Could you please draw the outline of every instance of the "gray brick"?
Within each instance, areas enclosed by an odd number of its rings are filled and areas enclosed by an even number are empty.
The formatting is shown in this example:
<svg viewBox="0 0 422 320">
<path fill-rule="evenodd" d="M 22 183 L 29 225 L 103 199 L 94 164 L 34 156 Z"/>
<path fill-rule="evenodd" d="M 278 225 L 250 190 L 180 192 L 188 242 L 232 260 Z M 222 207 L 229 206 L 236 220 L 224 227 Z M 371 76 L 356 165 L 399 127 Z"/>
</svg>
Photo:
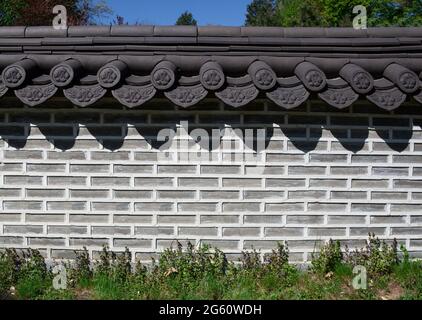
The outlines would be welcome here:
<svg viewBox="0 0 422 320">
<path fill-rule="evenodd" d="M 178 181 L 178 185 L 181 187 L 190 187 L 201 188 L 214 187 L 218 187 L 218 179 L 214 178 L 179 178 Z"/>
<path fill-rule="evenodd" d="M 175 184 L 173 183 L 174 179 L 172 178 L 147 178 L 143 177 L 141 178 L 135 178 L 135 186 L 140 187 L 155 187 L 153 188 L 162 187 L 171 187 Z"/>
<path fill-rule="evenodd" d="M 26 201 L 23 200 L 19 201 L 5 201 L 3 202 L 3 206 L 5 210 L 42 210 L 42 201 Z"/>
<path fill-rule="evenodd" d="M 177 166 L 167 165 L 159 165 L 158 168 L 158 173 L 161 174 L 189 174 L 196 173 L 196 166 L 185 166 L 181 165 Z"/>
<path fill-rule="evenodd" d="M 119 165 L 115 164 L 113 168 L 114 168 L 114 173 L 121 173 L 140 174 L 152 174 L 153 172 L 153 166 L 151 165 Z"/>
<path fill-rule="evenodd" d="M 406 217 L 404 216 L 371 216 L 370 219 L 370 223 L 373 224 L 402 224 L 406 222 Z"/>
<path fill-rule="evenodd" d="M 224 165 L 218 166 L 203 165 L 200 167 L 201 173 L 202 174 L 239 174 L 241 171 L 241 167 L 239 166 L 222 166 Z"/>
<path fill-rule="evenodd" d="M 113 217 L 113 221 L 114 223 L 127 224 L 151 224 L 152 222 L 152 215 L 119 215 L 115 214 Z"/>
<path fill-rule="evenodd" d="M 81 151 L 73 151 L 69 152 L 69 151 L 64 152 L 60 152 L 50 151 L 52 152 L 47 152 L 47 159 L 54 160 L 86 160 L 86 156 L 85 152 Z"/>
<path fill-rule="evenodd" d="M 386 229 L 387 228 L 377 227 L 359 227 L 355 228 L 350 228 L 350 235 L 353 236 L 366 236 L 372 233 L 378 236 L 380 236 L 385 235 Z"/>
<path fill-rule="evenodd" d="M 268 240 L 246 240 L 243 245 L 243 249 L 246 250 L 254 249 L 259 250 L 271 250 L 277 247 L 277 245 L 278 241 Z"/>
<path fill-rule="evenodd" d="M 181 236 L 217 236 L 218 232 L 218 228 L 206 227 L 179 227 L 178 230 L 178 234 Z"/>
<path fill-rule="evenodd" d="M 177 249 L 177 244 L 180 243 L 185 249 L 189 243 L 194 244 L 196 243 L 196 241 L 192 239 L 159 239 L 156 241 L 157 245 L 157 249 L 161 250 L 170 248 L 175 249 Z"/>
<path fill-rule="evenodd" d="M 331 199 L 339 199 L 350 200 L 361 199 L 365 199 L 367 198 L 367 194 L 366 192 L 356 191 L 332 191 L 331 194 Z"/>
<path fill-rule="evenodd" d="M 268 178 L 265 181 L 265 183 L 267 188 L 292 188 L 305 187 L 305 183 L 306 183 L 305 179 L 288 179 L 276 178 L 272 179 Z"/>
<path fill-rule="evenodd" d="M 125 160 L 129 160 L 129 152 L 125 152 L 121 151 L 117 152 L 97 152 L 93 151 L 95 152 L 91 152 L 91 159 L 94 160 L 113 161 Z"/>
<path fill-rule="evenodd" d="M 87 182 L 85 181 L 87 181 L 85 177 L 48 177 L 47 179 L 48 185 L 57 186 L 85 186 Z"/>
<path fill-rule="evenodd" d="M 422 214 L 422 205 L 420 204 L 392 204 L 390 208 L 390 211 L 393 212 L 421 212 Z"/>
<path fill-rule="evenodd" d="M 355 225 L 364 224 L 366 220 L 366 216 L 348 215 L 328 215 L 328 224 L 350 225 Z"/>
<path fill-rule="evenodd" d="M 304 211 L 304 203 L 292 203 L 286 202 L 284 203 L 270 203 L 266 204 L 265 209 L 266 212 L 293 212 Z"/>
<path fill-rule="evenodd" d="M 177 190 L 174 190 L 170 191 L 158 191 L 157 194 L 158 199 L 178 200 L 187 199 L 195 199 L 196 195 L 196 192 L 194 191 L 185 191 Z"/>
<path fill-rule="evenodd" d="M 311 154 L 310 157 L 310 162 L 321 163 L 346 163 L 348 158 L 348 156 L 346 155 L 332 154 Z"/>
<path fill-rule="evenodd" d="M 324 216 L 316 215 L 291 215 L 287 216 L 287 224 L 298 224 L 302 225 L 303 224 L 307 225 L 316 224 L 323 224 L 324 220 Z"/>
<path fill-rule="evenodd" d="M 172 225 L 177 224 L 194 224 L 196 219 L 196 216 L 192 215 L 159 215 L 157 219 L 159 224 L 168 224 Z"/>
<path fill-rule="evenodd" d="M 0 188 L 0 198 L 7 198 L 20 197 L 21 193 L 21 189 L 12 189 Z"/>
<path fill-rule="evenodd" d="M 408 176 L 409 174 L 409 168 L 407 167 L 373 167 L 372 170 L 372 175 L 387 176 L 393 176 L 391 177 L 400 176 Z"/>
<path fill-rule="evenodd" d="M 362 212 L 366 213 L 375 212 L 384 212 L 385 210 L 385 204 L 367 203 L 357 204 L 353 203 L 351 207 L 351 211 L 354 212 Z"/>
<path fill-rule="evenodd" d="M 174 235 L 174 228 L 172 227 L 135 227 L 135 235 L 148 236 L 170 236 Z"/>
<path fill-rule="evenodd" d="M 152 197 L 152 191 L 134 190 L 115 190 L 114 193 L 114 197 L 117 199 L 151 199 Z"/>
<path fill-rule="evenodd" d="M 151 248 L 152 242 L 151 240 L 141 239 L 114 239 L 114 241 L 113 243 L 115 247 L 120 247 L 125 248 L 123 247 L 134 248 Z"/>
<path fill-rule="evenodd" d="M 110 171 L 110 165 L 89 164 L 71 164 L 70 167 L 70 172 L 73 173 L 109 173 Z"/>
<path fill-rule="evenodd" d="M 91 189 L 87 190 L 82 189 L 78 190 L 77 189 L 73 190 L 70 190 L 70 196 L 71 198 L 84 199 L 101 199 L 108 198 L 110 193 L 108 190 L 95 190 Z"/>
<path fill-rule="evenodd" d="M 291 175 L 306 175 L 304 176 L 311 175 L 324 175 L 326 171 L 326 167 L 322 167 L 302 166 L 289 166 L 288 170 L 288 174 Z"/>
<path fill-rule="evenodd" d="M 235 224 L 239 223 L 239 215 L 222 215 L 218 214 L 220 215 L 201 215 L 200 218 L 200 223 L 203 224 L 214 224 L 218 225 L 229 224 Z"/>
<path fill-rule="evenodd" d="M 108 246 L 110 245 L 109 240 L 110 239 L 102 238 L 70 238 L 69 242 L 71 246 L 75 246 L 82 247 L 84 246 L 89 247 L 93 247 L 93 246 L 97 247 Z"/>
<path fill-rule="evenodd" d="M 372 179 L 353 179 L 352 182 L 352 188 L 367 188 L 371 189 L 376 188 L 388 188 L 389 184 L 389 182 L 388 180 Z"/>
<path fill-rule="evenodd" d="M 387 163 L 388 161 L 388 156 L 386 155 L 352 155 L 352 163 L 367 163 L 371 164 L 376 163 Z"/>
<path fill-rule="evenodd" d="M 334 175 L 348 176 L 351 175 L 367 175 L 368 173 L 368 167 L 332 167 L 331 170 L 331 174 Z"/>
<path fill-rule="evenodd" d="M 207 203 L 198 202 L 194 203 L 179 203 L 177 207 L 179 212 L 212 212 L 217 211 L 217 203 Z"/>
<path fill-rule="evenodd" d="M 325 212 L 341 212 L 346 210 L 346 204 L 336 203 L 309 203 L 308 206 L 308 211 Z"/>
<path fill-rule="evenodd" d="M 244 236 L 256 237 L 260 236 L 260 228 L 246 227 L 226 227 L 228 228 L 223 228 L 223 236 L 232 237 L 246 237 Z"/>
<path fill-rule="evenodd" d="M 45 237 L 41 238 L 28 238 L 28 244 L 34 246 L 61 246 L 61 247 L 65 246 L 66 242 L 64 238 L 50 238 Z"/>
<path fill-rule="evenodd" d="M 239 248 L 239 241 L 235 240 L 214 240 L 204 239 L 199 242 L 202 244 L 207 245 L 212 247 L 216 247 L 222 250 L 234 250 Z"/>
<path fill-rule="evenodd" d="M 422 163 L 422 156 L 414 155 L 393 155 L 393 163 L 413 163 L 411 164 L 418 163 Z"/>
<path fill-rule="evenodd" d="M 25 221 L 30 223 L 33 222 L 40 223 L 44 222 L 57 223 L 64 222 L 65 218 L 65 215 L 63 214 L 41 213 L 43 214 L 30 213 L 26 213 L 25 216 Z"/>
<path fill-rule="evenodd" d="M 317 187 L 336 188 L 345 188 L 347 185 L 347 180 L 345 179 L 310 179 L 309 183 L 309 187 L 314 188 L 312 187 Z"/>
<path fill-rule="evenodd" d="M 65 234 L 68 235 L 74 234 L 77 235 L 86 235 L 87 233 L 87 227 L 85 226 L 56 226 L 52 225 L 54 226 L 48 226 L 47 230 L 48 234 L 59 235 Z"/>
<path fill-rule="evenodd" d="M 135 203 L 135 211 L 144 212 L 154 211 L 163 212 L 168 211 L 172 211 L 174 207 L 173 203 L 169 202 L 152 202 L 150 203 L 146 202 L 144 203 Z"/>
<path fill-rule="evenodd" d="M 116 226 L 93 226 L 91 229 L 91 233 L 94 235 L 130 235 L 131 233 L 131 229 L 130 227 Z"/>
<path fill-rule="evenodd" d="M 0 163 L 0 172 L 22 172 L 23 170 L 23 165 L 19 163 Z"/>
<path fill-rule="evenodd" d="M 43 232 L 43 226 L 35 225 L 5 225 L 3 229 L 4 234 L 42 234 Z"/>
<path fill-rule="evenodd" d="M 62 210 L 60 211 L 67 210 L 77 211 L 82 210 L 86 210 L 87 206 L 86 202 L 80 201 L 48 201 L 47 204 L 47 210 Z"/>
<path fill-rule="evenodd" d="M 239 199 L 240 195 L 239 191 L 200 191 L 200 198 L 209 200 L 212 199 L 220 200 L 235 199 Z"/>
<path fill-rule="evenodd" d="M 47 173 L 58 172 L 64 173 L 66 169 L 66 165 L 64 164 L 27 164 L 26 168 L 27 172 Z"/>
<path fill-rule="evenodd" d="M 302 199 L 325 199 L 327 196 L 327 192 L 325 191 L 308 190 L 304 191 L 289 191 L 288 194 L 288 198 L 293 200 Z"/>
<path fill-rule="evenodd" d="M 42 177 L 40 176 L 4 176 L 4 184 L 6 185 L 27 186 L 34 186 L 42 185 Z"/>
<path fill-rule="evenodd" d="M 0 211 L 0 222 L 17 222 L 21 221 L 21 214 L 19 213 L 1 213 Z"/>
<path fill-rule="evenodd" d="M 122 177 L 94 177 L 92 178 L 91 179 L 91 185 L 94 186 L 110 186 L 108 187 L 114 186 L 112 187 L 121 186 L 129 186 L 130 184 L 130 178 Z"/>
<path fill-rule="evenodd" d="M 394 188 L 400 189 L 403 188 L 418 188 L 418 189 L 422 187 L 422 180 L 394 180 L 393 182 Z"/>
<path fill-rule="evenodd" d="M 226 178 L 228 179 L 223 179 L 223 187 L 242 188 L 244 188 L 261 187 L 262 181 L 261 179 L 244 179 L 232 178 L 234 179 Z"/>
<path fill-rule="evenodd" d="M 70 223 L 107 223 L 109 220 L 109 215 L 101 214 L 71 214 L 70 216 L 69 214 L 69 219 Z"/>
<path fill-rule="evenodd" d="M 22 245 L 23 243 L 23 237 L 5 236 L 0 236 L 0 245 Z"/>
<path fill-rule="evenodd" d="M 300 237 L 304 235 L 304 230 L 303 228 L 291 227 L 272 227 L 270 228 L 265 228 L 265 233 L 264 231 L 265 236 L 270 237 Z"/>
<path fill-rule="evenodd" d="M 266 162 L 269 163 L 273 163 L 271 162 L 278 163 L 278 162 L 285 163 L 291 163 L 304 162 L 304 157 L 303 155 L 291 154 L 278 154 L 268 153 L 266 156 Z"/>
<path fill-rule="evenodd" d="M 15 151 L 4 151 L 3 154 L 4 159 L 8 159 L 25 160 L 38 160 L 43 158 L 42 151 L 17 150 Z"/>
<path fill-rule="evenodd" d="M 260 211 L 260 207 L 259 203 L 249 202 L 244 202 L 240 203 L 223 203 L 223 212 L 253 212 Z"/>
<path fill-rule="evenodd" d="M 391 228 L 391 233 L 393 236 L 396 235 L 406 235 L 406 236 L 410 235 L 414 235 L 421 236 L 422 234 L 422 227 L 395 227 Z"/>
<path fill-rule="evenodd" d="M 406 200 L 407 198 L 407 193 L 403 192 L 371 192 L 371 196 L 373 200 Z"/>
<path fill-rule="evenodd" d="M 264 215 L 245 215 L 244 218 L 244 223 L 247 224 L 278 224 L 282 222 L 282 216 L 280 215 L 266 215 L 262 214 Z"/>
<path fill-rule="evenodd" d="M 91 210 L 94 211 L 128 211 L 129 209 L 130 203 L 128 202 L 92 202 L 91 205 Z"/>
<path fill-rule="evenodd" d="M 328 237 L 345 236 L 346 234 L 346 228 L 309 228 L 308 231 L 308 236 L 324 237 Z"/>
<path fill-rule="evenodd" d="M 250 200 L 251 199 L 258 199 L 256 200 L 265 199 L 277 199 L 279 200 L 286 197 L 283 191 L 244 191 L 244 199 Z"/>
<path fill-rule="evenodd" d="M 248 175 L 254 175 L 258 174 L 261 175 L 280 175 L 284 174 L 286 170 L 284 166 L 245 166 L 245 174 Z"/>
<path fill-rule="evenodd" d="M 65 190 L 63 189 L 27 189 L 26 192 L 26 196 L 29 198 L 60 198 L 65 196 Z"/>
</svg>

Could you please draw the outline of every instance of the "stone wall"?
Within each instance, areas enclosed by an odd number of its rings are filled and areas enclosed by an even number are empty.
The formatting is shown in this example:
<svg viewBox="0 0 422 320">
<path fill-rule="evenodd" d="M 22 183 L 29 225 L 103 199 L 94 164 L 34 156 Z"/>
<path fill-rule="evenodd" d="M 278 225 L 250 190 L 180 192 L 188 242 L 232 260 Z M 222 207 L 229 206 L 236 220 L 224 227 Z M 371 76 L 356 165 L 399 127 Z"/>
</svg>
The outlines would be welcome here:
<svg viewBox="0 0 422 320">
<path fill-rule="evenodd" d="M 104 244 L 116 251 L 128 248 L 145 262 L 161 250 L 175 244 L 175 240 L 207 243 L 221 248 L 235 260 L 242 250 L 253 247 L 265 252 L 275 247 L 278 240 L 287 240 L 291 251 L 291 260 L 298 262 L 306 261 L 321 242 L 331 238 L 340 240 L 351 247 L 364 245 L 369 231 L 385 239 L 396 238 L 408 247 L 413 256 L 422 256 L 422 109 L 410 101 L 391 114 L 363 101 L 346 110 L 338 110 L 327 106 L 318 99 L 294 110 L 286 111 L 264 100 L 258 100 L 248 107 L 237 109 L 224 106 L 219 100 L 208 100 L 188 110 L 171 106 L 167 100 L 157 99 L 136 110 L 123 110 L 110 97 L 90 109 L 71 108 L 63 98 L 56 98 L 41 107 L 23 109 L 15 98 L 3 98 L 0 110 L 0 247 L 38 248 L 49 258 L 70 258 L 75 250 L 86 246 L 94 255 Z M 190 141 L 182 147 L 166 149 L 172 160 L 163 160 L 158 149 L 167 142 L 156 140 L 161 129 L 177 127 L 182 121 L 189 124 L 189 129 L 200 128 L 210 131 L 227 127 L 237 128 L 237 134 L 227 132 L 220 147 L 211 146 L 205 141 Z M 260 149 L 257 142 L 242 156 L 242 134 L 247 128 L 266 129 L 265 147 Z M 189 156 L 201 145 L 212 152 L 213 159 L 193 159 Z M 188 141 L 189 135 L 178 139 Z M 259 158 L 251 157 L 256 150 Z"/>
</svg>

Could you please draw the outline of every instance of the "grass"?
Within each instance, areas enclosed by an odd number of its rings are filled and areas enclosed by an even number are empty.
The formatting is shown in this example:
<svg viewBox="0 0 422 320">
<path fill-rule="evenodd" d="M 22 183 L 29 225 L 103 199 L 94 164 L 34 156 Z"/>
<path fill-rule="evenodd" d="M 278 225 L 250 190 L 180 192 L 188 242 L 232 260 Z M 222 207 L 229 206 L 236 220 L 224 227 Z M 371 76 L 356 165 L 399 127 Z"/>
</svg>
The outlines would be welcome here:
<svg viewBox="0 0 422 320">
<path fill-rule="evenodd" d="M 174 250 L 166 250 L 161 256 L 160 260 L 148 268 L 140 263 L 133 267 L 131 263 L 132 257 L 128 249 L 123 253 L 114 253 L 104 248 L 99 260 L 93 264 L 90 260 L 87 251 L 77 252 L 75 264 L 67 266 L 67 290 L 57 290 L 52 287 L 54 275 L 46 266 L 44 260 L 37 250 L 31 250 L 22 256 L 10 249 L 0 255 L 0 297 L 4 299 L 67 300 L 71 299 L 132 300 L 286 300 L 318 300 L 357 299 L 370 300 L 374 299 L 391 300 L 404 299 L 409 300 L 422 299 L 422 261 L 411 261 L 404 247 L 399 254 L 396 243 L 389 245 L 371 236 L 366 247 L 356 251 L 342 250 L 338 242 L 330 241 L 315 255 L 308 270 L 300 270 L 288 263 L 289 252 L 287 246 L 281 244 L 270 254 L 263 256 L 258 251 L 244 252 L 240 263 L 229 262 L 221 251 L 207 247 L 195 248 L 191 245 L 186 248 L 179 247 Z M 367 271 L 367 290 L 355 290 L 352 284 L 354 276 L 353 270 L 356 265 L 364 266 Z"/>
</svg>

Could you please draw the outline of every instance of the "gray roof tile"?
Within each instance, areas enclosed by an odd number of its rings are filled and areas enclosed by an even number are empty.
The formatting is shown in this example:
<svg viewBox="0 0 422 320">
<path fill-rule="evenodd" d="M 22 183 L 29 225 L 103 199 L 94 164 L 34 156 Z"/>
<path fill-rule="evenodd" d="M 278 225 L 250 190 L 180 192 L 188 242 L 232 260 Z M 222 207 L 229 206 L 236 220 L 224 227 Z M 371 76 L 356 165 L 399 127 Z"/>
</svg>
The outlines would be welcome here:
<svg viewBox="0 0 422 320">
<path fill-rule="evenodd" d="M 154 26 L 154 36 L 165 37 L 196 37 L 197 35 L 197 27 L 195 26 L 176 26 L 178 27 L 172 26 Z"/>
<path fill-rule="evenodd" d="M 72 26 L 68 28 L 68 36 L 71 37 L 85 37 L 104 36 L 110 36 L 110 32 L 111 26 Z"/>
</svg>

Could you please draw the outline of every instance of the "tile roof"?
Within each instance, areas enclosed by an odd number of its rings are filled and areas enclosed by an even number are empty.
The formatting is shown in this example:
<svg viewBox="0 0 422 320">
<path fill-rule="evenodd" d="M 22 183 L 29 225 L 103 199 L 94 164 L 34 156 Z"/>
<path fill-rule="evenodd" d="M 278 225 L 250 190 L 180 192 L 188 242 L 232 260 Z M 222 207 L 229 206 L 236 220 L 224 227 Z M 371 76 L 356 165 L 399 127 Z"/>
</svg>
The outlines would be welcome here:
<svg viewBox="0 0 422 320">
<path fill-rule="evenodd" d="M 0 97 L 10 90 L 27 105 L 34 106 L 42 103 L 62 89 L 68 99 L 78 106 L 85 107 L 95 103 L 109 91 L 122 104 L 130 108 L 140 106 L 160 92 L 178 106 L 191 107 L 211 93 L 232 107 L 240 107 L 254 100 L 260 93 L 282 107 L 289 109 L 297 107 L 314 94 L 335 108 L 346 108 L 362 96 L 383 109 L 391 110 L 397 108 L 408 98 L 412 97 L 422 104 L 421 80 L 422 74 L 422 28 L 372 28 L 365 30 L 355 30 L 351 28 L 309 28 L 156 26 L 77 26 L 62 30 L 55 30 L 51 27 L 0 27 Z"/>
</svg>

